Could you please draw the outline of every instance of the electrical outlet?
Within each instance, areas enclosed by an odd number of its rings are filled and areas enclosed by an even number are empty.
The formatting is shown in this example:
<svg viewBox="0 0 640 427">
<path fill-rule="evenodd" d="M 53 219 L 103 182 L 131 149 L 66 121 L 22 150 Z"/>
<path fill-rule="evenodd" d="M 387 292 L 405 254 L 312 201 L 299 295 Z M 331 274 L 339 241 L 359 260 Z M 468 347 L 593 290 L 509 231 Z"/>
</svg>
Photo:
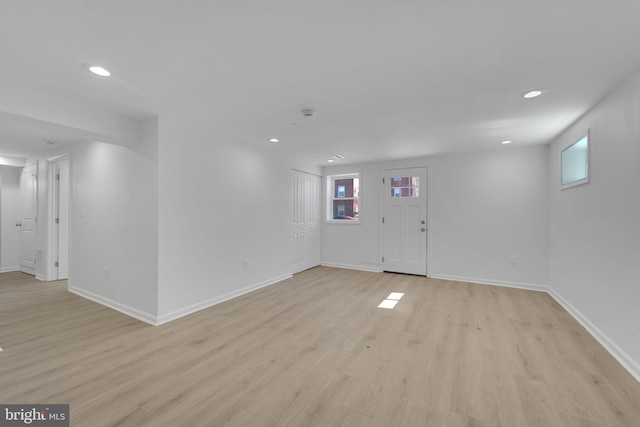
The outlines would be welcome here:
<svg viewBox="0 0 640 427">
<path fill-rule="evenodd" d="M 110 270 L 109 266 L 105 266 L 104 269 L 105 278 L 108 279 L 110 279 L 111 275 L 110 274 Z"/>
<path fill-rule="evenodd" d="M 510 256 L 509 259 L 509 264 L 512 265 L 516 265 L 517 263 L 517 257 L 515 256 Z"/>
<path fill-rule="evenodd" d="M 244 259 L 243 262 L 243 267 L 244 269 L 248 269 L 249 267 L 249 261 L 248 259 Z"/>
</svg>

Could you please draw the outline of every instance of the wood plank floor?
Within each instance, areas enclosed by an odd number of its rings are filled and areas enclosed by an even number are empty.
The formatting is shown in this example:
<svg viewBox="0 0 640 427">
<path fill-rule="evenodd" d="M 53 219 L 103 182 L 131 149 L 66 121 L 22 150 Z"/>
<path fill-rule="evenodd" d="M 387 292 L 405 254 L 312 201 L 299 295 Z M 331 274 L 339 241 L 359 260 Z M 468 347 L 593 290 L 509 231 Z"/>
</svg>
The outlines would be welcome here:
<svg viewBox="0 0 640 427">
<path fill-rule="evenodd" d="M 567 312 L 545 293 L 389 274 L 381 274 L 317 267 L 282 282 L 156 328 L 66 292 L 66 281 L 42 283 L 23 273 L 0 273 L 0 372 L 0 403 L 70 403 L 72 426 L 566 426 L 640 426 L 640 384 L 613 359 Z M 391 292 L 406 293 L 392 311 L 376 307 Z"/>
</svg>

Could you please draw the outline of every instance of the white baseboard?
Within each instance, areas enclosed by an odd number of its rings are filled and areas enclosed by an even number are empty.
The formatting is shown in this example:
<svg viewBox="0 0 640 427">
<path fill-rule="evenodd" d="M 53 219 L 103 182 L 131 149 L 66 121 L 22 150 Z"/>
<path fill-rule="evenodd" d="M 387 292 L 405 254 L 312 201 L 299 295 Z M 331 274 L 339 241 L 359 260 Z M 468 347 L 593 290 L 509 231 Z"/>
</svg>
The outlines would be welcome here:
<svg viewBox="0 0 640 427">
<path fill-rule="evenodd" d="M 39 273 L 37 274 L 35 275 L 37 276 L 35 276 L 37 280 L 43 281 L 47 281 L 45 276 Z"/>
<path fill-rule="evenodd" d="M 68 286 L 68 291 L 82 297 L 100 304 L 142 321 L 151 325 L 157 325 L 157 318 L 153 315 L 134 308 L 88 291 L 71 286 Z"/>
<path fill-rule="evenodd" d="M 286 274 L 237 290 L 184 308 L 159 316 L 157 319 L 156 325 L 161 325 L 201 310 L 240 296 L 258 289 L 272 285 L 292 277 L 292 274 Z"/>
<path fill-rule="evenodd" d="M 0 268 L 0 273 L 9 272 L 19 271 L 19 267 L 17 266 L 13 267 L 6 267 Z"/>
<path fill-rule="evenodd" d="M 578 310 L 559 294 L 549 286 L 523 283 L 499 281 L 495 280 L 491 281 L 480 279 L 456 276 L 436 275 L 430 275 L 431 278 L 466 282 L 515 288 L 529 290 L 546 292 L 553 298 L 605 348 L 638 382 L 640 382 L 640 365 L 623 350 L 611 339 Z"/>
<path fill-rule="evenodd" d="M 506 281 L 485 279 L 469 277 L 460 276 L 438 275 L 429 275 L 428 277 L 435 279 L 447 280 L 472 283 L 477 284 L 505 287 L 528 290 L 544 292 L 548 292 L 548 287 L 549 286 L 529 283 L 513 282 Z"/>
<path fill-rule="evenodd" d="M 379 266 L 356 265 L 348 264 L 343 264 L 327 262 L 322 262 L 322 266 L 338 268 L 357 270 L 369 272 L 374 272 L 378 273 L 382 271 Z"/>
<path fill-rule="evenodd" d="M 430 278 L 513 288 L 543 292 L 547 292 L 554 299 L 570 314 L 636 379 L 640 383 L 640 365 L 617 345 L 609 337 L 590 321 L 578 310 L 553 289 L 545 285 L 482 279 L 460 276 L 436 275 L 429 275 Z M 111 308 L 142 321 L 155 326 L 160 325 L 245 294 L 261 288 L 269 286 L 292 277 L 292 274 L 286 274 L 204 301 L 157 317 L 109 299 L 75 287 L 69 286 L 69 291 L 80 296 Z M 382 272 L 379 268 L 356 265 L 329 263 L 323 262 L 321 266 L 350 269 L 371 272 Z M 17 269 L 2 269 L 0 272 L 11 271 L 17 271 Z"/>
<path fill-rule="evenodd" d="M 36 269 L 34 269 L 27 267 L 22 266 L 18 266 L 18 271 L 20 271 L 22 272 L 33 276 L 36 277 L 37 273 Z"/>
<path fill-rule="evenodd" d="M 570 314 L 605 348 L 639 383 L 640 381 L 640 365 L 624 351 L 611 339 L 585 316 L 558 293 L 551 288 L 547 293 L 552 297 Z"/>
</svg>

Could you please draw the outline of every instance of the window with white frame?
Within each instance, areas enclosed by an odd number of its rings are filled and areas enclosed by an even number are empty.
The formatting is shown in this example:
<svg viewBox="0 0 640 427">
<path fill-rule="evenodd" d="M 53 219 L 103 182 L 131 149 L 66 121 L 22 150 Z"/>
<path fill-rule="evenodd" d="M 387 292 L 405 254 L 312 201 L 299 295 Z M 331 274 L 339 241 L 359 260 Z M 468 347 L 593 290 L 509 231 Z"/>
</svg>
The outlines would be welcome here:
<svg viewBox="0 0 640 427">
<path fill-rule="evenodd" d="M 561 189 L 564 189 L 587 183 L 589 182 L 589 130 L 584 136 L 561 151 L 561 157 L 560 161 L 561 169 Z"/>
<path fill-rule="evenodd" d="M 356 173 L 350 173 L 352 174 L 334 175 L 327 177 L 327 221 L 346 222 L 358 222 L 360 214 L 360 176 Z"/>
</svg>

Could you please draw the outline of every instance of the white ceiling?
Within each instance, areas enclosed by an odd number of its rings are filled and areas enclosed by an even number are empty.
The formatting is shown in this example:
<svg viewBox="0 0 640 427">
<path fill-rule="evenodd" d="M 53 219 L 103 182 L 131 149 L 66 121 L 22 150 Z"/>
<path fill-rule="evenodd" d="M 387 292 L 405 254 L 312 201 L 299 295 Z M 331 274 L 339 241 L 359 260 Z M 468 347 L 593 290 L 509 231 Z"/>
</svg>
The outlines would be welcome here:
<svg viewBox="0 0 640 427">
<path fill-rule="evenodd" d="M 186 132 L 227 137 L 306 157 L 321 165 L 333 154 L 344 154 L 346 163 L 408 157 L 463 150 L 500 149 L 500 140 L 513 139 L 513 146 L 546 144 L 640 67 L 640 2 L 636 0 L 558 0 L 550 2 L 515 0 L 314 0 L 228 0 L 206 1 L 182 0 L 43 0 L 35 1 L 3 0 L 0 15 L 0 89 L 25 88 L 138 119 L 158 115 L 161 122 L 181 123 Z M 0 154 L 27 156 L 44 147 L 43 139 L 62 139 L 71 143 L 78 135 L 50 135 L 0 120 Z M 106 79 L 90 75 L 85 66 L 97 63 L 111 70 L 113 76 Z M 530 101 L 520 97 L 525 91 L 544 87 L 546 94 Z M 305 120 L 300 112 L 304 108 L 315 108 L 317 117 Z M 274 136 L 282 141 L 274 145 L 267 141 Z"/>
</svg>

